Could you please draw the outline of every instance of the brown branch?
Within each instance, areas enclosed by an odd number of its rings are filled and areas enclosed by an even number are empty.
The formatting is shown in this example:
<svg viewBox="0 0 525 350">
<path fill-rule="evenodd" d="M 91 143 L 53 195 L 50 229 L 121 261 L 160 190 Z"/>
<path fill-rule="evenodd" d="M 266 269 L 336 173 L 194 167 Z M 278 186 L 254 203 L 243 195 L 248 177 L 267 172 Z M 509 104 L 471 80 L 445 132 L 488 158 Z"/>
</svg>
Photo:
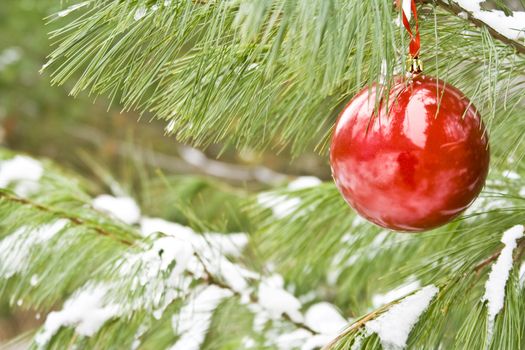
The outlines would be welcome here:
<svg viewBox="0 0 525 350">
<path fill-rule="evenodd" d="M 485 267 L 496 260 L 500 256 L 502 249 L 500 249 L 494 253 L 489 257 L 478 264 L 474 267 L 474 270 L 476 274 L 480 274 L 478 273 Z"/>
<path fill-rule="evenodd" d="M 129 246 L 133 245 L 133 242 L 117 237 L 112 233 L 81 218 L 68 214 L 63 211 L 57 210 L 29 200 L 27 199 L 15 196 L 4 190 L 0 189 L 0 200 L 5 200 L 23 205 L 32 207 L 33 209 L 59 216 L 70 221 L 73 224 L 86 227 L 93 230 L 100 235 L 112 238 L 119 242 Z M 236 296 L 241 297 L 241 294 L 237 291 L 233 290 L 229 285 L 219 280 L 207 269 L 206 265 L 199 255 L 195 254 L 202 265 L 206 274 L 205 282 L 217 286 L 221 288 L 230 290 Z M 301 322 L 294 321 L 288 314 L 285 313 L 281 316 L 286 320 L 293 324 L 298 328 L 304 329 L 315 335 L 320 334 L 307 325 Z M 251 294 L 249 299 L 254 303 L 260 303 L 257 297 Z"/>
<path fill-rule="evenodd" d="M 490 257 L 482 261 L 474 267 L 474 271 L 477 274 L 485 267 L 489 265 L 492 262 L 496 261 L 501 254 L 503 247 L 494 252 Z M 525 247 L 525 238 L 522 238 L 518 240 L 516 249 L 518 253 L 516 254 L 515 255 L 514 261 L 518 261 L 521 257 L 523 254 Z"/>
<path fill-rule="evenodd" d="M 99 130 L 86 125 L 82 127 L 70 130 L 70 132 L 79 138 L 95 145 L 106 144 L 110 142 L 116 146 L 116 153 L 121 156 L 128 158 L 135 158 L 139 155 L 141 161 L 153 167 L 159 167 L 164 170 L 179 173 L 195 173 L 195 171 L 207 175 L 228 180 L 234 182 L 254 181 L 266 184 L 274 185 L 278 185 L 292 178 L 290 175 L 277 172 L 269 168 L 262 166 L 254 166 L 229 163 L 207 158 L 204 153 L 196 149 L 181 145 L 177 146 L 179 152 L 180 158 L 135 144 L 131 148 L 127 143 L 113 139 Z"/>
<path fill-rule="evenodd" d="M 525 54 L 525 46 L 517 41 L 508 38 L 490 26 L 486 23 L 474 17 L 471 13 L 452 1 L 440 0 L 420 0 L 421 3 L 430 3 L 435 4 L 453 14 L 457 15 L 461 13 L 465 13 L 468 21 L 472 23 L 476 26 L 480 28 L 486 28 L 492 37 L 504 43 L 509 46 L 513 47 L 516 51 L 522 54 Z"/>
<path fill-rule="evenodd" d="M 113 233 L 106 230 L 90 222 L 76 216 L 71 215 L 63 211 L 57 210 L 31 201 L 27 199 L 15 196 L 4 190 L 0 190 L 0 199 L 1 199 L 27 206 L 29 206 L 39 211 L 46 212 L 63 218 L 68 220 L 72 223 L 78 226 L 83 226 L 88 228 L 103 236 L 112 238 L 125 245 L 130 246 L 134 244 L 133 242 L 122 238 L 116 237 Z"/>
</svg>

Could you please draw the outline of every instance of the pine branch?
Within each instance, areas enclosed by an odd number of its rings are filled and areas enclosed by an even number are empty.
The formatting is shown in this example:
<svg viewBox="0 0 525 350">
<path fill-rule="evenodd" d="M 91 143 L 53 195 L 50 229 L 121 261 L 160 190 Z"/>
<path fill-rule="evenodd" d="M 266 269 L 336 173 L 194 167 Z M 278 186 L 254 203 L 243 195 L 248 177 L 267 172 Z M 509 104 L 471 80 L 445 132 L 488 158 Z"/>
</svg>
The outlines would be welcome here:
<svg viewBox="0 0 525 350">
<path fill-rule="evenodd" d="M 363 86 L 379 80 L 388 80 L 400 71 L 405 54 L 403 31 L 393 24 L 398 13 L 392 5 L 381 1 L 351 2 L 344 0 L 317 0 L 307 6 L 283 0 L 263 2 L 244 0 L 240 4 L 209 2 L 151 2 L 92 1 L 80 9 L 76 17 L 65 17 L 66 23 L 51 34 L 57 45 L 49 61 L 54 83 L 62 84 L 80 74 L 72 93 L 88 90 L 94 94 L 104 94 L 113 99 L 119 96 L 124 108 L 150 112 L 168 123 L 167 131 L 181 141 L 204 147 L 216 143 L 259 149 L 291 147 L 292 153 L 297 154 L 306 148 L 326 151 L 331 125 L 345 102 Z M 455 84 L 467 94 L 485 117 L 490 131 L 494 130 L 493 119 L 503 124 L 509 113 L 508 109 L 522 96 L 516 90 L 522 82 L 518 79 L 501 79 L 504 74 L 517 76 L 525 70 L 524 58 L 481 31 L 475 31 L 457 16 L 444 15 L 445 11 L 438 8 L 435 14 L 437 29 L 430 25 L 422 26 L 423 52 L 431 52 L 428 72 Z M 505 123 L 505 131 L 516 130 Z M 491 52 L 480 58 L 479 52 Z"/>
<path fill-rule="evenodd" d="M 270 296 L 263 293 L 263 287 L 269 289 L 270 278 L 236 264 L 231 257 L 239 258 L 240 250 L 228 243 L 228 236 L 212 233 L 198 234 L 189 228 L 157 218 L 144 218 L 140 221 L 142 237 L 134 233 L 135 229 L 123 221 L 129 215 L 119 210 L 119 198 L 112 198 L 109 206 L 96 201 L 75 201 L 65 195 L 67 184 L 50 181 L 54 174 L 48 174 L 36 184 L 47 191 L 36 192 L 28 199 L 0 189 L 0 213 L 2 217 L 1 233 L 5 236 L 0 242 L 0 278 L 8 279 L 0 289 L 0 294 L 9 294 L 12 301 L 23 300 L 26 307 L 54 304 L 66 294 L 70 295 L 62 310 L 52 312 L 35 339 L 37 346 L 52 348 L 75 344 L 85 347 L 111 345 L 117 335 L 127 344 L 133 340 L 133 332 L 140 332 L 143 341 L 151 341 L 158 345 L 167 340 L 177 343 L 177 336 L 184 339 L 184 333 L 171 332 L 171 337 L 160 330 L 167 325 L 163 314 L 176 316 L 180 313 L 183 321 L 193 297 L 198 298 L 204 293 L 219 291 L 240 303 L 235 312 L 244 307 L 257 305 L 254 312 L 259 316 L 272 315 L 267 321 L 273 332 L 282 332 L 289 328 L 303 330 L 312 339 L 323 334 L 303 321 L 299 301 L 282 287 L 274 286 Z M 139 327 L 141 322 L 147 322 L 152 339 L 142 335 Z M 60 205 L 60 200 L 52 194 L 58 190 L 68 202 L 67 206 Z M 18 257 L 18 249 L 23 255 L 23 264 L 11 265 Z M 77 259 L 68 258 L 69 266 L 57 268 L 71 254 Z M 196 260 L 185 258 L 189 251 Z M 51 295 L 47 281 L 54 285 Z M 210 317 L 216 313 L 215 307 L 209 311 Z M 19 216 L 24 216 L 24 223 L 21 227 Z M 155 339 L 158 330 L 163 340 Z M 276 298 L 285 298 L 282 305 Z M 121 235 L 120 229 L 129 233 Z"/>
<path fill-rule="evenodd" d="M 114 233 L 98 225 L 94 222 L 91 222 L 80 217 L 69 214 L 63 211 L 54 209 L 34 202 L 28 199 L 15 196 L 10 193 L 10 192 L 0 188 L 0 200 L 4 200 L 9 202 L 21 204 L 25 206 L 29 206 L 39 211 L 45 212 L 60 218 L 66 219 L 75 225 L 85 227 L 89 230 L 93 230 L 98 234 L 114 239 L 120 243 L 129 246 L 135 244 L 131 241 L 120 237 L 115 237 Z"/>
<path fill-rule="evenodd" d="M 476 26 L 480 28 L 486 28 L 493 37 L 498 40 L 510 46 L 520 53 L 525 55 L 525 45 L 515 40 L 509 38 L 492 27 L 487 23 L 475 17 L 475 15 L 471 12 L 466 10 L 458 4 L 452 0 L 420 0 L 421 2 L 426 3 L 434 3 L 451 13 L 457 16 L 458 14 L 466 15 L 468 21 L 472 23 Z M 483 1 L 478 1 L 479 4 Z"/>
<path fill-rule="evenodd" d="M 240 298 L 242 297 L 241 293 L 231 288 L 231 286 L 214 277 L 214 275 L 208 271 L 206 265 L 199 256 L 197 253 L 196 256 L 198 258 L 206 272 L 206 282 L 224 289 L 230 290 L 233 294 Z M 304 323 L 295 321 L 288 313 L 283 313 L 282 316 L 285 320 L 293 324 L 296 328 L 305 330 L 309 332 L 313 335 L 318 335 L 319 333 Z M 259 300 L 254 294 L 250 294 L 249 296 L 251 303 L 259 304 Z"/>
<path fill-rule="evenodd" d="M 503 248 L 499 249 L 486 259 L 481 262 L 477 265 L 475 266 L 474 271 L 478 274 L 479 274 L 481 270 L 489 265 L 498 259 L 501 254 Z M 520 261 L 525 248 L 525 239 L 523 238 L 518 240 L 517 247 L 517 254 L 515 254 L 514 259 L 515 262 Z"/>
</svg>

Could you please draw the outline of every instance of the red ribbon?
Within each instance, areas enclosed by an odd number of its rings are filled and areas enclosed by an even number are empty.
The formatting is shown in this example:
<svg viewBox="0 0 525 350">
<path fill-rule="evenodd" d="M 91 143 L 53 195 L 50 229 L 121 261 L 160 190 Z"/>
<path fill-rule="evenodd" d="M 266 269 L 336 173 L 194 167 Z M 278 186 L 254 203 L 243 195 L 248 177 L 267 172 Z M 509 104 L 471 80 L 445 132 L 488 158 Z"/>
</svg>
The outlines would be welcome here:
<svg viewBox="0 0 525 350">
<path fill-rule="evenodd" d="M 418 20 L 417 11 L 415 0 L 411 0 L 411 9 L 415 22 L 415 28 L 414 32 L 413 32 L 409 22 L 408 18 L 403 9 L 401 2 L 402 0 L 398 0 L 398 5 L 401 9 L 403 24 L 409 34 L 410 38 L 409 48 L 409 52 L 412 57 L 415 58 L 419 56 L 420 46 L 420 36 Z"/>
</svg>

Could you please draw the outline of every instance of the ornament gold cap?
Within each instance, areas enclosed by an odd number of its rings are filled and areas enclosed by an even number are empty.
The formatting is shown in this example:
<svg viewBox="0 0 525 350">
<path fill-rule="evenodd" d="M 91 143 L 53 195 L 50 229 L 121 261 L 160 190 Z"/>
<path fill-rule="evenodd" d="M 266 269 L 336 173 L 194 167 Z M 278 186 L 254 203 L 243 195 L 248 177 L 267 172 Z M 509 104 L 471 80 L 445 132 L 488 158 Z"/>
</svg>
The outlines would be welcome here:
<svg viewBox="0 0 525 350">
<path fill-rule="evenodd" d="M 411 57 L 413 56 L 409 55 L 406 62 L 406 68 L 408 72 L 414 74 L 418 74 L 422 72 L 423 70 L 423 63 L 421 59 L 417 56 Z"/>
</svg>

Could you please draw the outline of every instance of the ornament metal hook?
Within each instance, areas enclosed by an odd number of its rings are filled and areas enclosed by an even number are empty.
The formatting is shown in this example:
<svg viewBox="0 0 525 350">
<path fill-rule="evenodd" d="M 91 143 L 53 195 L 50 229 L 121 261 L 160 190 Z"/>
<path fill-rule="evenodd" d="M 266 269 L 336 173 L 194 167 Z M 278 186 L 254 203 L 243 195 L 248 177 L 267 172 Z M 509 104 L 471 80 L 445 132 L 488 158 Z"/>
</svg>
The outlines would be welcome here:
<svg viewBox="0 0 525 350">
<path fill-rule="evenodd" d="M 423 72 L 423 63 L 419 56 L 414 56 L 409 55 L 406 62 L 406 69 L 409 73 L 414 74 L 419 74 Z"/>
</svg>

